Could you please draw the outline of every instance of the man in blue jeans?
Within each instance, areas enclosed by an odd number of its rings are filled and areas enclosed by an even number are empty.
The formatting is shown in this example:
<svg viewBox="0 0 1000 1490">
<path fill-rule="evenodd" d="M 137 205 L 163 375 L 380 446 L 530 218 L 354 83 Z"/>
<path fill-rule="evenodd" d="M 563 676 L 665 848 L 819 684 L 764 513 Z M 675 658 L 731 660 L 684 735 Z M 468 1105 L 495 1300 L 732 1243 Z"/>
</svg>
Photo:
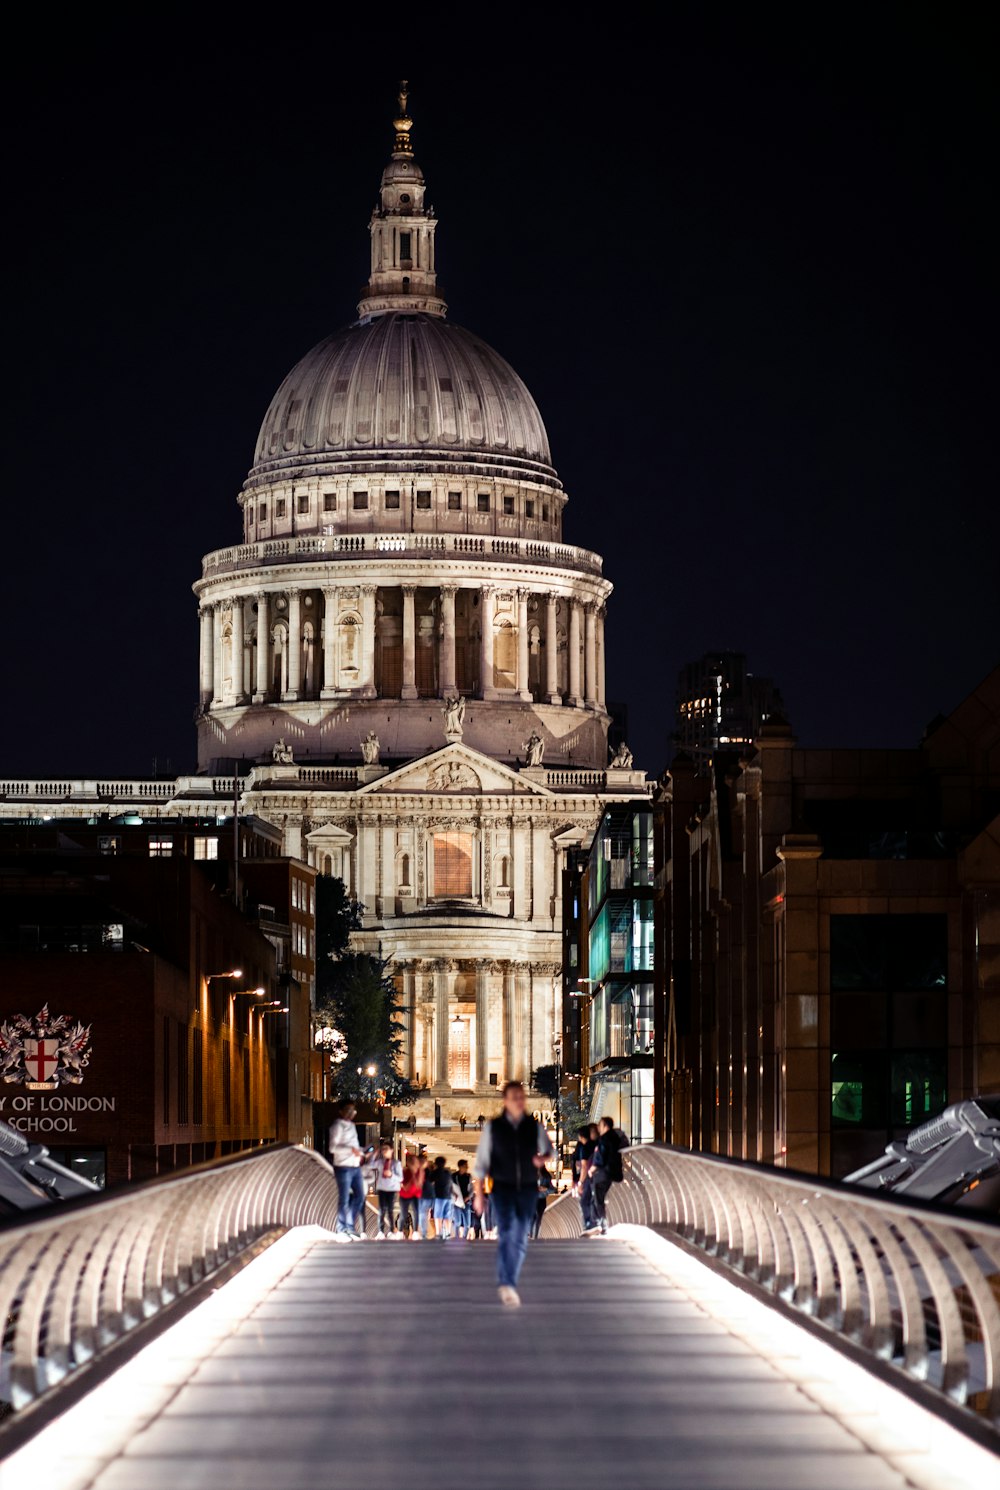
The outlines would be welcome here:
<svg viewBox="0 0 1000 1490">
<path fill-rule="evenodd" d="M 473 1207 L 481 1216 L 485 1205 L 485 1183 L 488 1176 L 492 1182 L 491 1198 L 498 1235 L 497 1256 L 497 1276 L 500 1301 L 505 1307 L 519 1307 L 520 1299 L 516 1287 L 527 1250 L 528 1236 L 536 1213 L 538 1189 L 538 1171 L 553 1154 L 552 1144 L 542 1124 L 525 1112 L 526 1099 L 523 1084 L 517 1081 L 508 1081 L 503 1088 L 503 1111 L 484 1126 L 473 1166 L 474 1188 Z"/>
<path fill-rule="evenodd" d="M 356 1108 L 350 1101 L 344 1101 L 338 1110 L 338 1116 L 330 1128 L 328 1138 L 330 1156 L 338 1186 L 339 1204 L 337 1231 L 355 1238 L 357 1218 L 362 1214 L 365 1202 L 365 1186 L 361 1171 L 362 1152 L 355 1124 Z"/>
</svg>

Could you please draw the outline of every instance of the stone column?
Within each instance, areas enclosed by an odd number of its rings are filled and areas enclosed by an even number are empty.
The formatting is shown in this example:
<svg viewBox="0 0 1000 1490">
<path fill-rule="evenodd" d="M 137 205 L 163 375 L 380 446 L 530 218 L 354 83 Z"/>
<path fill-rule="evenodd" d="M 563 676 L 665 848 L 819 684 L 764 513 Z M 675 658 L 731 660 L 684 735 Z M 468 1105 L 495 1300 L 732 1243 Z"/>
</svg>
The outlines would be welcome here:
<svg viewBox="0 0 1000 1490">
<path fill-rule="evenodd" d="M 605 625 L 606 609 L 602 606 L 597 613 L 596 626 L 596 696 L 598 704 L 603 710 L 606 706 L 606 664 L 605 641 Z"/>
<path fill-rule="evenodd" d="M 214 661 L 213 610 L 211 603 L 200 607 L 199 611 L 200 633 L 200 658 L 199 701 L 202 712 L 209 709 L 212 703 L 214 687 Z"/>
<path fill-rule="evenodd" d="M 573 598 L 569 603 L 568 650 L 568 703 L 574 707 L 581 707 L 583 702 L 580 673 L 580 604 Z"/>
<path fill-rule="evenodd" d="M 596 689 L 596 607 L 592 602 L 588 602 L 585 607 L 585 669 L 584 698 L 586 707 L 595 707 L 597 702 Z"/>
<path fill-rule="evenodd" d="M 451 1088 L 449 1076 L 449 1000 L 450 964 L 446 961 L 440 961 L 434 964 L 436 1046 L 435 1055 L 435 1077 L 433 1092 L 437 1095 L 450 1094 Z"/>
<path fill-rule="evenodd" d="M 255 690 L 253 694 L 253 702 L 257 703 L 265 701 L 270 685 L 269 659 L 270 655 L 269 607 L 267 591 L 257 592 L 257 652 Z"/>
<path fill-rule="evenodd" d="M 545 690 L 548 703 L 559 704 L 561 699 L 558 689 L 558 642 L 557 619 L 557 596 L 550 592 L 546 598 L 546 633 L 545 637 L 546 659 L 546 679 Z"/>
<path fill-rule="evenodd" d="M 504 1080 L 517 1079 L 516 1041 L 515 976 L 513 963 L 505 963 L 503 970 L 503 1006 Z"/>
<path fill-rule="evenodd" d="M 493 678 L 494 661 L 493 644 L 494 637 L 492 608 L 493 604 L 494 586 L 484 585 L 481 590 L 481 647 L 480 670 L 480 696 L 485 699 L 495 697 Z"/>
<path fill-rule="evenodd" d="M 371 585 L 363 585 L 361 589 L 362 603 L 362 640 L 361 683 L 360 692 L 363 697 L 375 697 L 375 643 L 376 587 Z"/>
<path fill-rule="evenodd" d="M 403 989 L 404 1040 L 402 1065 L 404 1078 L 410 1082 L 414 1081 L 416 1068 L 416 993 L 414 968 L 412 964 L 404 964 L 402 977 Z"/>
<path fill-rule="evenodd" d="M 402 587 L 403 605 L 402 636 L 402 676 L 401 699 L 414 699 L 418 696 L 415 681 L 415 585 L 405 583 Z"/>
<path fill-rule="evenodd" d="M 221 602 L 217 602 L 214 607 L 213 642 L 213 688 L 214 692 L 213 705 L 218 707 L 223 701 L 222 693 L 223 687 L 223 643 L 222 639 L 223 617 L 223 611 Z"/>
<path fill-rule="evenodd" d="M 287 685 L 283 697 L 288 700 L 297 699 L 299 695 L 301 671 L 301 598 L 299 589 L 291 588 L 288 592 L 288 640 Z"/>
<path fill-rule="evenodd" d="M 232 611 L 232 659 L 233 681 L 233 702 L 238 704 L 246 701 L 244 682 L 245 654 L 244 605 L 241 597 L 233 600 Z"/>
<path fill-rule="evenodd" d="M 474 1088 L 477 1094 L 487 1094 L 489 1090 L 488 1052 L 489 1018 L 488 999 L 491 965 L 488 960 L 482 959 L 476 961 L 476 1038 L 474 1080 Z"/>
<path fill-rule="evenodd" d="M 530 592 L 526 589 L 522 588 L 517 591 L 518 599 L 517 675 L 518 696 L 523 700 L 531 700 L 529 684 L 528 601 Z"/>
<path fill-rule="evenodd" d="M 440 693 L 442 697 L 447 697 L 456 693 L 456 599 L 457 585 L 442 585 L 440 589 L 442 626 L 440 647 L 439 668 Z"/>
<path fill-rule="evenodd" d="M 515 1013 L 514 1044 L 516 1068 L 516 1078 L 528 1084 L 531 1076 L 530 1033 L 531 974 L 530 964 L 518 963 L 515 972 Z"/>
<path fill-rule="evenodd" d="M 335 615 L 337 590 L 333 587 L 327 587 L 323 589 L 324 604 L 323 627 L 323 680 L 320 698 L 330 698 L 335 696 L 334 676 L 336 664 L 336 634 Z"/>
</svg>

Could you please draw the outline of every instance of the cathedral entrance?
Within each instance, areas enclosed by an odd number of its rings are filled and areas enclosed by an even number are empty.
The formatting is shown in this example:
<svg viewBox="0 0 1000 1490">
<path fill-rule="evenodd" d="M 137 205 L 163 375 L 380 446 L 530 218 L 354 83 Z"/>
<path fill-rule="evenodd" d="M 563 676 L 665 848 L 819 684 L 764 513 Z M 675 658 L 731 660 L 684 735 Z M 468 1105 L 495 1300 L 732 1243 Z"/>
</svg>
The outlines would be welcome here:
<svg viewBox="0 0 1000 1490">
<path fill-rule="evenodd" d="M 455 1015 L 450 1022 L 448 1060 L 448 1080 L 453 1090 L 469 1090 L 473 1087 L 472 1058 L 472 1016 Z"/>
</svg>

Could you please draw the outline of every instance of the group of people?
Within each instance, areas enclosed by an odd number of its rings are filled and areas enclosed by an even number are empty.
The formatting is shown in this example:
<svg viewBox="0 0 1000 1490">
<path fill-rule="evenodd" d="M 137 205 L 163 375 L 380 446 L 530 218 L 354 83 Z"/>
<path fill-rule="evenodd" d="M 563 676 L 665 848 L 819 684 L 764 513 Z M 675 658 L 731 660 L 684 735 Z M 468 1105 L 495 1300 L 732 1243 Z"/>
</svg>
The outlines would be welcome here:
<svg viewBox="0 0 1000 1490">
<path fill-rule="evenodd" d="M 606 1202 L 611 1185 L 623 1179 L 622 1150 L 629 1146 L 629 1139 L 610 1117 L 604 1116 L 598 1124 L 590 1124 L 577 1129 L 577 1142 L 573 1157 L 574 1194 L 578 1197 L 581 1209 L 584 1235 L 607 1232 Z"/>
<path fill-rule="evenodd" d="M 507 1308 L 521 1305 L 517 1287 L 530 1236 L 537 1236 L 548 1196 L 555 1188 L 547 1163 L 554 1157 L 553 1145 L 541 1120 L 527 1111 L 524 1084 L 511 1080 L 503 1087 L 503 1110 L 483 1125 L 471 1172 L 464 1158 L 451 1171 L 443 1155 L 431 1162 L 423 1156 L 407 1155 L 405 1162 L 395 1157 L 391 1142 L 362 1150 L 355 1123 L 356 1110 L 352 1102 L 344 1102 L 330 1131 L 330 1150 L 341 1198 L 337 1230 L 355 1237 L 370 1182 L 379 1203 L 378 1237 L 429 1238 L 432 1222 L 435 1237 L 473 1240 L 494 1233 L 497 1241 L 497 1280 L 500 1302 Z M 623 1174 L 621 1154 L 629 1138 L 606 1117 L 598 1124 L 579 1129 L 574 1162 L 574 1192 L 579 1196 L 586 1234 L 605 1230 L 607 1191 Z M 397 1203 L 401 1211 L 401 1230 L 397 1229 Z"/>
</svg>

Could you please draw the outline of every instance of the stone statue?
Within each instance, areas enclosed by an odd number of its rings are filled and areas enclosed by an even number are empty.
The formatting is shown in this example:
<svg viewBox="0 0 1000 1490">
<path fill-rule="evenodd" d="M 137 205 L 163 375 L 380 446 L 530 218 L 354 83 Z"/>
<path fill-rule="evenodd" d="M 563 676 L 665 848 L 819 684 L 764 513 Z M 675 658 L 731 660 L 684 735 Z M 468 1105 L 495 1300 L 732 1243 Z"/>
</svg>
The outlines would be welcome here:
<svg viewBox="0 0 1000 1490">
<path fill-rule="evenodd" d="M 537 768 L 542 766 L 545 747 L 544 741 L 537 732 L 533 731 L 524 747 L 526 754 L 526 763 L 529 768 Z"/>
<path fill-rule="evenodd" d="M 380 744 L 379 739 L 374 730 L 370 730 L 367 735 L 361 742 L 361 750 L 364 764 L 374 766 L 379 765 Z"/>
<path fill-rule="evenodd" d="M 442 710 L 445 717 L 445 734 L 448 741 L 462 740 L 465 711 L 465 699 L 461 696 L 445 698 Z"/>
<path fill-rule="evenodd" d="M 294 764 L 292 749 L 285 741 L 282 736 L 274 745 L 272 749 L 272 758 L 275 764 L 286 765 L 290 765 Z"/>
<path fill-rule="evenodd" d="M 633 754 L 623 740 L 618 746 L 613 755 L 609 764 L 609 769 L 618 770 L 631 770 L 633 765 Z"/>
</svg>

